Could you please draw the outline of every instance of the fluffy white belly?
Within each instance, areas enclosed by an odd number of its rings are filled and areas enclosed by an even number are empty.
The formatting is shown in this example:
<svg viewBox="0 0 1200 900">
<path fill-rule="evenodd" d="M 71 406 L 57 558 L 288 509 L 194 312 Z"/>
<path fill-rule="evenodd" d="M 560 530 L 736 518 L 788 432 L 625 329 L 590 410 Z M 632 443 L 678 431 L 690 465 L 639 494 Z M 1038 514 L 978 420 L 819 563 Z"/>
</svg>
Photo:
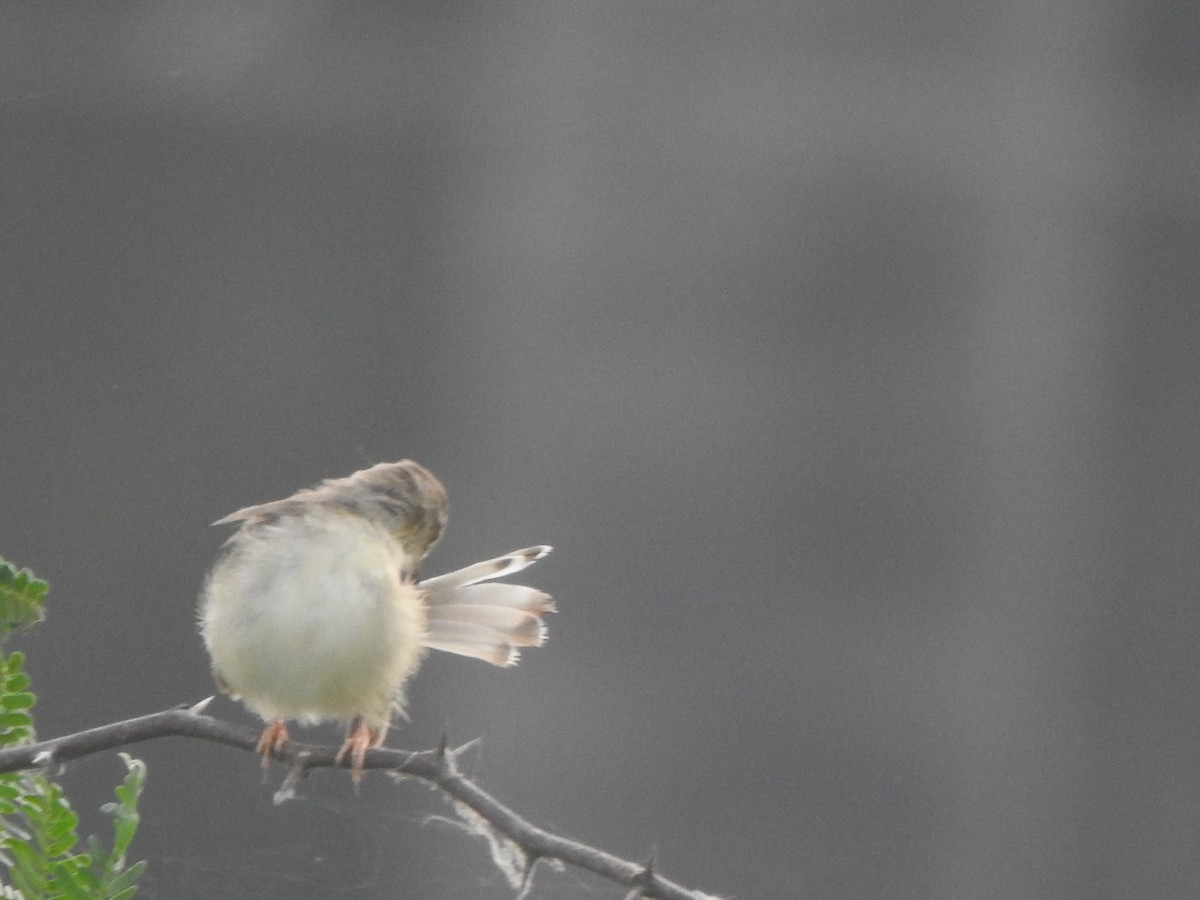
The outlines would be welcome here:
<svg viewBox="0 0 1200 900">
<path fill-rule="evenodd" d="M 349 514 L 314 521 L 304 518 L 289 518 L 239 537 L 227 557 L 215 569 L 206 588 L 202 611 L 202 631 L 219 678 L 251 707 L 266 718 L 348 719 L 358 714 L 385 725 L 393 706 L 400 701 L 403 682 L 419 661 L 425 614 L 419 590 L 398 580 L 404 560 L 397 558 L 396 546 L 369 523 Z"/>
</svg>

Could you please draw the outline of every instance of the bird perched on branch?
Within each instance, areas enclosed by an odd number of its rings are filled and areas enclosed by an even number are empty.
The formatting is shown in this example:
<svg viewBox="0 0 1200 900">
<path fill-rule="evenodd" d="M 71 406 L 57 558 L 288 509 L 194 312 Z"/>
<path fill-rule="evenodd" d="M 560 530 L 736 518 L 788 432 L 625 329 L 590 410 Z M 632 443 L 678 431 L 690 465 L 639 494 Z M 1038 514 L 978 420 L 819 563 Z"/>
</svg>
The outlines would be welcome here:
<svg viewBox="0 0 1200 900">
<path fill-rule="evenodd" d="M 287 718 L 309 723 L 332 719 L 347 721 L 347 736 L 337 759 L 348 760 L 355 781 L 361 778 L 366 750 L 382 745 L 393 711 L 402 709 L 405 683 L 419 666 L 425 647 L 470 656 L 501 666 L 515 665 L 521 647 L 540 646 L 547 636 L 542 616 L 556 609 L 551 597 L 533 588 L 491 581 L 521 570 L 551 552 L 548 546 L 532 547 L 419 582 L 419 565 L 443 533 L 449 512 L 446 491 L 436 476 L 414 461 L 383 463 L 299 492 L 285 499 L 240 509 L 213 524 L 241 523 L 208 577 L 200 602 L 201 629 L 218 686 L 268 721 L 257 748 L 264 763 L 288 742 Z"/>
</svg>

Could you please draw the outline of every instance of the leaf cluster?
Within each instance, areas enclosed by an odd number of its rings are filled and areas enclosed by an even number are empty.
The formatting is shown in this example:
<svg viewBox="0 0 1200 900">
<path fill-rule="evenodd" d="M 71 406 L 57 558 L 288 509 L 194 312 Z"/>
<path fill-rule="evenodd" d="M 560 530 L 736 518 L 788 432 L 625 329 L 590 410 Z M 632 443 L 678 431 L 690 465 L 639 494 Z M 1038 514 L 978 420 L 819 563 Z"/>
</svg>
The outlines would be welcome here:
<svg viewBox="0 0 1200 900">
<path fill-rule="evenodd" d="M 83 843 L 77 832 L 79 820 L 59 785 L 41 772 L 18 771 L 0 775 L 0 864 L 7 868 L 8 884 L 0 883 L 0 897 L 126 900 L 136 893 L 136 881 L 145 869 L 145 862 L 127 864 L 126 855 L 139 823 L 137 806 L 147 774 L 144 763 L 121 752 L 127 775 L 115 789 L 116 800 L 101 807 L 112 819 L 114 830 L 111 848 L 92 835 Z M 30 680 L 24 669 L 24 655 L 18 651 L 5 654 L 0 649 L 0 747 L 31 743 L 35 739 L 32 712 L 37 697 L 29 690 Z M 0 559 L 0 644 L 15 631 L 28 628 L 44 619 L 43 601 L 48 585 L 27 570 L 19 570 Z"/>
<path fill-rule="evenodd" d="M 27 569 L 18 569 L 0 558 L 0 642 L 5 641 L 13 630 L 30 628 L 44 619 L 43 601 L 48 588 L 47 582 L 36 577 Z"/>
</svg>

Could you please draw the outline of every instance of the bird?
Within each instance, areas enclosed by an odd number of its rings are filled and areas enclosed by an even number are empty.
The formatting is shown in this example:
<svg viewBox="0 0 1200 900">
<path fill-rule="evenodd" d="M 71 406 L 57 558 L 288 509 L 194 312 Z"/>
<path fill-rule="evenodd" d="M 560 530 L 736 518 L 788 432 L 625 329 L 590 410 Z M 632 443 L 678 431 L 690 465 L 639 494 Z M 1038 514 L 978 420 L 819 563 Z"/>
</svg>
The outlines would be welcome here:
<svg viewBox="0 0 1200 900">
<path fill-rule="evenodd" d="M 334 719 L 346 722 L 346 736 L 335 761 L 348 764 L 355 784 L 362 778 L 367 750 L 382 746 L 394 714 L 403 712 L 406 685 L 429 648 L 476 658 L 498 666 L 516 665 L 521 648 L 542 646 L 548 633 L 542 616 L 557 611 L 552 597 L 533 588 L 494 580 L 523 570 L 552 551 L 548 545 L 533 546 L 422 581 L 419 577 L 421 563 L 441 537 L 448 522 L 448 497 L 443 484 L 424 466 L 406 459 L 371 467 L 303 489 L 284 499 L 242 508 L 216 521 L 214 525 L 238 524 L 204 582 L 199 605 L 200 630 L 218 687 L 267 721 L 256 747 L 264 765 L 289 746 L 288 719 L 308 725 Z"/>
</svg>

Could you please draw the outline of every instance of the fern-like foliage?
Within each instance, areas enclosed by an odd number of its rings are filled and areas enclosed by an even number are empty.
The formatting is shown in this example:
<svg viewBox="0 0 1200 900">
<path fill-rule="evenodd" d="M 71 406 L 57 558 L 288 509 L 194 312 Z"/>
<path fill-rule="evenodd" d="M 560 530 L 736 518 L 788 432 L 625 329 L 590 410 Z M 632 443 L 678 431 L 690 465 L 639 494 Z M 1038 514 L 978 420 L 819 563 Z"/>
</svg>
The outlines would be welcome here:
<svg viewBox="0 0 1200 900">
<path fill-rule="evenodd" d="M 4 641 L 13 630 L 27 628 L 40 622 L 44 618 L 43 601 L 49 585 L 35 576 L 27 569 L 18 569 L 0 558 L 0 642 Z"/>
<path fill-rule="evenodd" d="M 83 850 L 77 833 L 78 819 L 59 785 L 41 773 L 19 772 L 0 774 L 0 864 L 7 868 L 7 885 L 0 879 L 0 898 L 87 900 L 126 900 L 135 894 L 137 879 L 145 869 L 145 862 L 127 864 L 126 855 L 139 823 L 137 805 L 147 773 L 144 763 L 122 753 L 127 775 L 116 789 L 116 800 L 101 809 L 113 818 L 114 834 L 110 849 L 94 836 L 88 838 Z M 32 709 L 36 700 L 24 669 L 24 655 L 16 651 L 5 654 L 0 649 L 0 748 L 34 741 Z M 48 586 L 27 570 L 19 570 L 0 559 L 0 644 L 15 631 L 32 627 L 44 618 L 43 602 Z"/>
</svg>

